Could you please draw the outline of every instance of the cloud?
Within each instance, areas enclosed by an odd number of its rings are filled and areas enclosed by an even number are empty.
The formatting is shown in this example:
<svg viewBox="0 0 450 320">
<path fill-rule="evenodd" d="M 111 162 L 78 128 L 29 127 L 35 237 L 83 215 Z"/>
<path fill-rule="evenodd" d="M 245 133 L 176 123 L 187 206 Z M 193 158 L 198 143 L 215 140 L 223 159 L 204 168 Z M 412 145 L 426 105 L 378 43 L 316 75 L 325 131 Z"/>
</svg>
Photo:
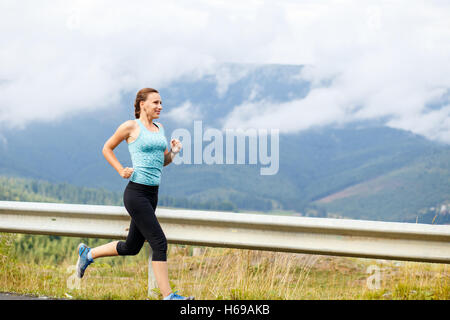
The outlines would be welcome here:
<svg viewBox="0 0 450 320">
<path fill-rule="evenodd" d="M 218 66 L 212 70 L 217 84 L 216 88 L 217 96 L 222 97 L 227 93 L 229 86 L 243 78 L 253 69 L 257 67 L 254 65 L 236 65 L 224 64 L 219 66 Z"/>
<path fill-rule="evenodd" d="M 85 1 L 77 1 L 77 6 L 65 7 L 62 3 L 49 1 L 39 4 L 30 2 L 28 6 L 10 2 L 1 4 L 1 25 L 9 30 L 3 34 L 0 56 L 0 126 L 23 128 L 26 123 L 33 121 L 54 121 L 75 112 L 109 107 L 119 103 L 121 92 L 135 91 L 145 86 L 160 87 L 192 69 L 203 68 L 214 62 L 212 57 L 190 49 L 181 43 L 193 35 L 201 32 L 202 13 L 193 11 L 180 5 L 173 7 L 169 5 L 158 4 L 159 11 L 143 2 L 126 5 L 101 1 L 93 3 Z M 160 14 L 166 11 L 172 12 L 170 18 Z"/>
<path fill-rule="evenodd" d="M 222 123 L 224 128 L 239 127 L 243 128 L 276 127 L 283 133 L 296 132 L 318 125 L 340 124 L 353 121 L 372 119 L 386 119 L 386 125 L 412 131 L 433 139 L 450 143 L 450 114 L 447 101 L 431 112 L 427 106 L 434 101 L 444 100 L 450 86 L 450 33 L 449 6 L 442 2 L 401 2 L 378 2 L 368 5 L 350 1 L 336 2 L 330 1 L 326 4 L 309 5 L 311 15 L 301 11 L 303 5 L 292 4 L 288 15 L 291 31 L 297 35 L 291 45 L 279 46 L 288 51 L 274 52 L 274 58 L 295 60 L 295 52 L 299 52 L 307 65 L 299 76 L 313 84 L 311 91 L 305 98 L 283 103 L 276 103 L 265 99 L 248 101 L 237 106 Z M 303 21 L 296 23 L 297 14 L 305 16 Z"/>
<path fill-rule="evenodd" d="M 196 120 L 202 120 L 202 113 L 199 107 L 192 105 L 191 101 L 186 101 L 181 105 L 177 107 L 172 109 L 164 115 L 166 117 L 180 124 L 189 124 Z"/>
<path fill-rule="evenodd" d="M 145 86 L 162 87 L 183 75 L 209 73 L 217 63 L 231 61 L 244 61 L 243 57 L 256 54 L 277 32 L 277 28 L 260 27 L 264 21 L 274 22 L 280 12 L 276 5 L 266 5 L 257 1 L 250 1 L 245 4 L 198 1 L 188 3 L 184 1 L 164 2 L 135 1 L 128 3 L 117 1 L 80 1 L 73 2 L 42 1 L 38 3 L 31 1 L 20 2 L 2 1 L 0 5 L 0 27 L 8 32 L 2 32 L 0 59 L 0 123 L 2 128 L 23 128 L 28 123 L 34 121 L 55 121 L 74 113 L 110 107 L 118 103 L 122 92 L 134 92 Z M 236 76 L 221 79 L 220 93 L 224 92 Z"/>
<path fill-rule="evenodd" d="M 8 142 L 6 137 L 5 136 L 0 134 L 0 143 L 5 146 L 6 146 Z"/>
<path fill-rule="evenodd" d="M 450 104 L 438 110 L 434 110 L 423 114 L 413 114 L 409 116 L 398 117 L 387 122 L 388 126 L 412 131 L 425 136 L 430 139 L 448 143 L 450 144 Z"/>
<path fill-rule="evenodd" d="M 314 83 L 306 98 L 275 105 L 256 92 L 223 119 L 224 125 L 234 123 L 244 126 L 277 125 L 286 132 L 295 132 L 316 125 L 348 122 L 360 119 L 387 118 L 386 125 L 407 129 L 437 140 L 450 142 L 448 123 L 450 117 L 446 102 L 430 112 L 426 106 L 444 96 L 450 86 L 450 5 L 444 1 L 359 1 L 355 0 L 301 1 L 193 1 L 149 2 L 93 1 L 82 0 L 74 2 L 44 1 L 5 1 L 0 2 L 0 26 L 4 31 L 0 43 L 0 128 L 22 128 L 32 121 L 55 121 L 76 113 L 118 105 L 123 92 L 134 92 L 145 86 L 160 88 L 183 75 L 198 76 L 212 74 L 216 75 L 218 96 L 225 94 L 230 85 L 245 75 L 246 70 L 235 70 L 231 73 L 218 66 L 226 62 L 249 63 L 269 63 L 307 65 L 299 76 Z"/>
</svg>

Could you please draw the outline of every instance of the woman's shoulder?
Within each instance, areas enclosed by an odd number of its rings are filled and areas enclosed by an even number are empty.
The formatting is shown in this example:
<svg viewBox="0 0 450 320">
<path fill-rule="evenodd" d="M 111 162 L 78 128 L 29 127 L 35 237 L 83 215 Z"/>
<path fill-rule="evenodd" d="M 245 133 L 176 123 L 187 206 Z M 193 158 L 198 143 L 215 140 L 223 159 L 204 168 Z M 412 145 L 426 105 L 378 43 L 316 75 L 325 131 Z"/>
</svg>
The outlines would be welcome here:
<svg viewBox="0 0 450 320">
<path fill-rule="evenodd" d="M 128 120 L 126 121 L 125 121 L 121 124 L 122 126 L 131 127 L 136 126 L 138 125 L 136 121 L 137 120 Z"/>
<path fill-rule="evenodd" d="M 137 120 L 127 120 L 120 125 L 120 126 L 128 128 L 134 128 L 139 125 L 138 124 L 136 121 Z"/>
<path fill-rule="evenodd" d="M 122 122 L 119 126 L 117 130 L 122 131 L 128 134 L 129 132 L 133 130 L 137 127 L 139 126 L 137 122 L 133 120 L 129 120 Z"/>
<path fill-rule="evenodd" d="M 159 122 L 153 122 L 159 127 L 164 128 L 164 126 Z"/>
</svg>

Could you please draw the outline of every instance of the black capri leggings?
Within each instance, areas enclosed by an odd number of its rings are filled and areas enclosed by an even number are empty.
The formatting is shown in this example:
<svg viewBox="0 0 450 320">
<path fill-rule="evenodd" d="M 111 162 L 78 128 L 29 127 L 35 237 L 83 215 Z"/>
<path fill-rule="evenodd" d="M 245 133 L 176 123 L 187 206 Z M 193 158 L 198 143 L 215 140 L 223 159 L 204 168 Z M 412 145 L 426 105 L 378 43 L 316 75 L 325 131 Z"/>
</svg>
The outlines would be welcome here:
<svg viewBox="0 0 450 320">
<path fill-rule="evenodd" d="M 158 186 L 153 186 L 141 184 L 130 181 L 124 191 L 123 201 L 126 209 L 131 217 L 131 221 L 129 230 L 126 241 L 119 241 L 116 248 L 119 255 L 135 255 L 139 253 L 146 239 L 149 243 L 153 252 L 152 261 L 167 261 L 167 240 L 155 214 L 158 198 Z"/>
</svg>

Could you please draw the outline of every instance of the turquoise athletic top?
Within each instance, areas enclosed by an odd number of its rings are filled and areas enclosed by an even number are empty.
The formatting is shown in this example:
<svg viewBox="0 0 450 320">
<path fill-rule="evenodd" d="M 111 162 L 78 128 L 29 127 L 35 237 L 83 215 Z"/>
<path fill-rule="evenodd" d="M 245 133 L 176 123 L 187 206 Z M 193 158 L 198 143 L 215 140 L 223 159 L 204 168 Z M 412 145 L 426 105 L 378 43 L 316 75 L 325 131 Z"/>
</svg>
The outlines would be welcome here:
<svg viewBox="0 0 450 320">
<path fill-rule="evenodd" d="M 148 185 L 159 185 L 162 170 L 164 162 L 164 152 L 166 149 L 168 144 L 164 133 L 164 129 L 156 125 L 159 129 L 158 133 L 150 131 L 141 123 L 140 119 L 136 120 L 140 127 L 139 137 L 134 141 L 128 144 L 128 148 L 130 153 L 134 171 L 129 179 L 133 182 Z"/>
</svg>

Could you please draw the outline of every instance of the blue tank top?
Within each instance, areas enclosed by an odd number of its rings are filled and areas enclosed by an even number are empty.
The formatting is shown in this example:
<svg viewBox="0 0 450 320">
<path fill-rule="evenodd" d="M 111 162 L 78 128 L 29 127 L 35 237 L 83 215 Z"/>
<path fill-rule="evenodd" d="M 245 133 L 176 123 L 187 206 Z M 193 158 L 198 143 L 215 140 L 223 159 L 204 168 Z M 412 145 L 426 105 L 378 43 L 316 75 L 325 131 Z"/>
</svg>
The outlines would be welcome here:
<svg viewBox="0 0 450 320">
<path fill-rule="evenodd" d="M 162 170 L 164 162 L 164 152 L 166 149 L 168 144 L 164 133 L 164 129 L 155 125 L 159 128 L 158 132 L 149 131 L 142 123 L 139 118 L 136 120 L 140 127 L 140 131 L 137 139 L 127 145 L 130 153 L 134 171 L 129 179 L 133 182 L 148 185 L 159 185 Z"/>
</svg>

